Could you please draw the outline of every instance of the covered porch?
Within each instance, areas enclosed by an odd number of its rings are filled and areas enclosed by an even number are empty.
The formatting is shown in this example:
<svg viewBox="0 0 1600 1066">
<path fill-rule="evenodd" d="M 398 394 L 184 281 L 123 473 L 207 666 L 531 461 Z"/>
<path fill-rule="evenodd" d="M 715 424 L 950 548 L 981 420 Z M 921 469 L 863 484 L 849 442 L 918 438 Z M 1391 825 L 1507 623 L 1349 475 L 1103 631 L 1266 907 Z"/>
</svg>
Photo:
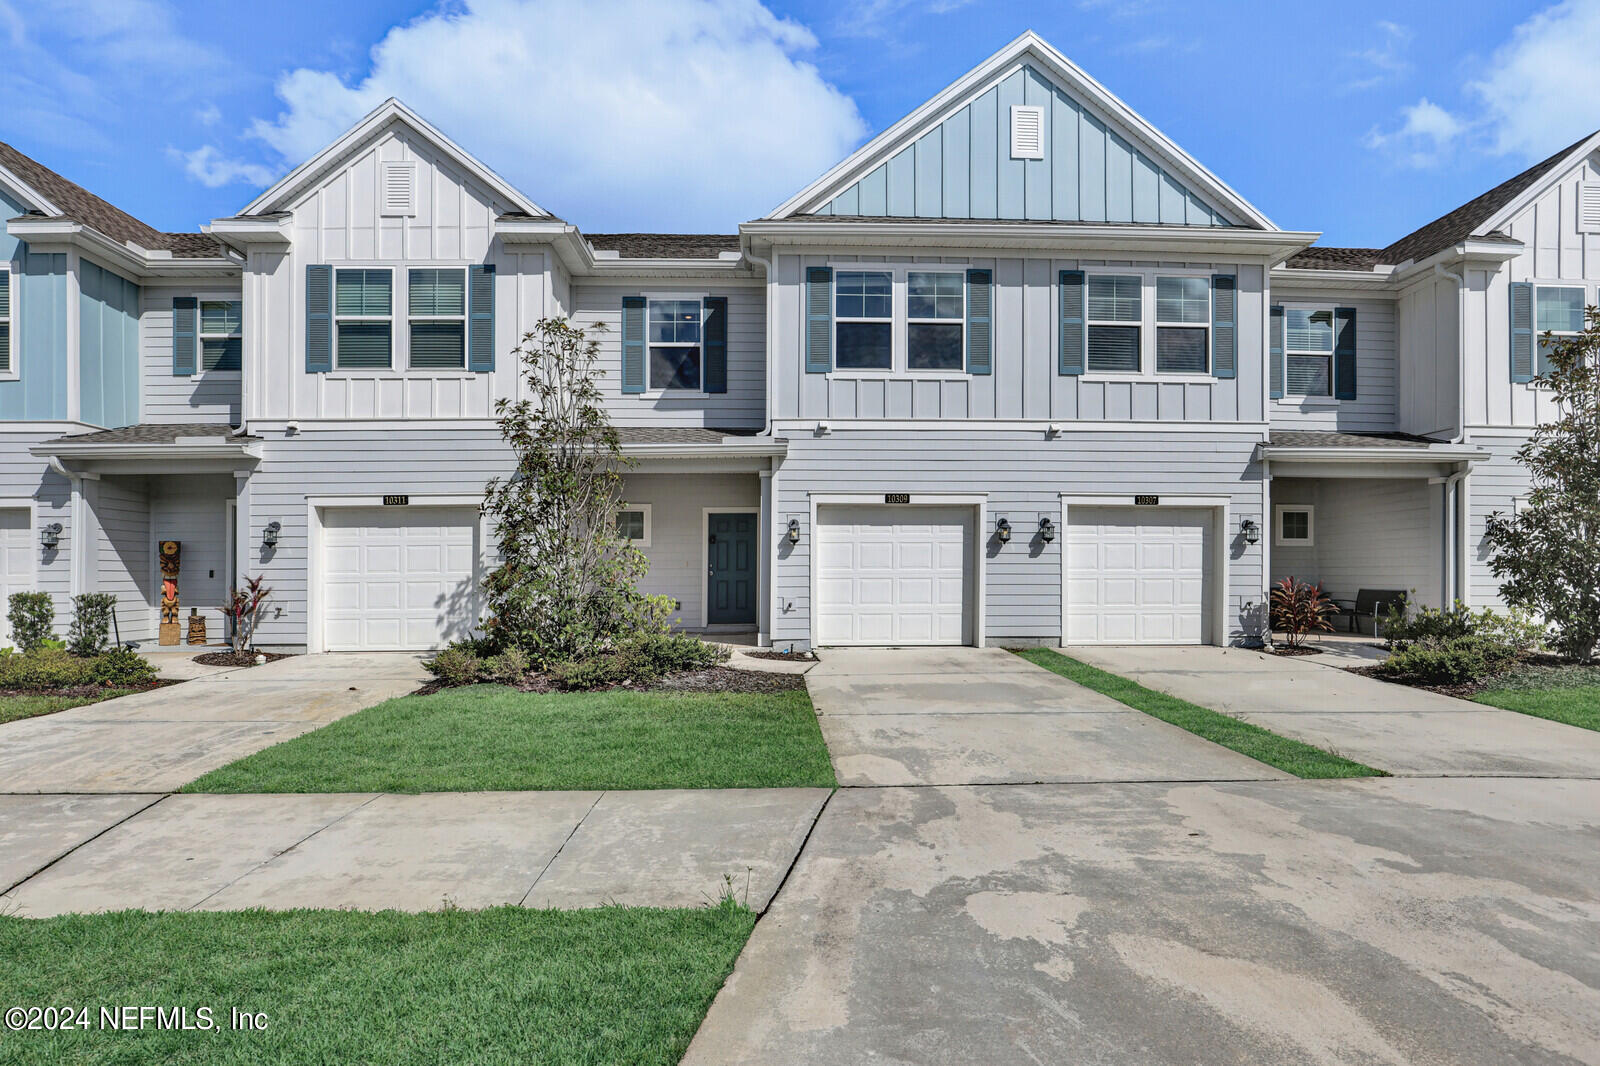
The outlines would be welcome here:
<svg viewBox="0 0 1600 1066">
<path fill-rule="evenodd" d="M 1353 605 L 1364 593 L 1401 593 L 1413 604 L 1437 607 L 1468 598 L 1464 515 L 1468 514 L 1471 463 L 1486 456 L 1477 448 L 1396 434 L 1376 435 L 1276 430 L 1261 451 L 1267 486 L 1267 571 L 1271 584 L 1288 577 L 1319 584 L 1332 599 Z M 1372 618 L 1344 616 L 1336 623 L 1341 631 L 1373 632 Z"/>
</svg>

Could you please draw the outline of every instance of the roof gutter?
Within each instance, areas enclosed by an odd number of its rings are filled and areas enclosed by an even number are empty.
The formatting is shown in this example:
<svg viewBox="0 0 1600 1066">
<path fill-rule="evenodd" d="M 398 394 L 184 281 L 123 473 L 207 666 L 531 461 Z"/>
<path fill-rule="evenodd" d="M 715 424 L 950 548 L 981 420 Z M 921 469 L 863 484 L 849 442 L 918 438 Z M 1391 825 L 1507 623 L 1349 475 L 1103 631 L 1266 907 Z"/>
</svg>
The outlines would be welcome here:
<svg viewBox="0 0 1600 1066">
<path fill-rule="evenodd" d="M 624 444 L 621 451 L 629 457 L 654 458 L 697 457 L 704 458 L 760 458 L 786 455 L 788 442 L 770 438 L 767 443 L 728 445 L 694 444 Z"/>
<path fill-rule="evenodd" d="M 243 265 L 237 260 L 224 257 L 174 257 L 169 250 L 149 250 L 130 242 L 120 243 L 97 230 L 73 219 L 63 218 L 20 218 L 7 222 L 7 231 L 37 248 L 71 247 L 87 253 L 92 257 L 135 276 L 135 280 L 158 277 L 214 276 L 220 274 L 237 275 Z"/>
<path fill-rule="evenodd" d="M 549 246 L 571 274 L 590 277 L 613 275 L 622 276 L 657 273 L 677 276 L 694 275 L 732 278 L 749 271 L 743 256 L 717 259 L 693 258 L 600 258 L 575 225 L 556 219 L 500 218 L 493 223 L 493 235 L 508 246 Z"/>
<path fill-rule="evenodd" d="M 854 245 L 909 244 L 922 246 L 979 245 L 1008 249 L 1161 251 L 1206 249 L 1234 255 L 1263 255 L 1280 261 L 1312 244 L 1322 234 L 1310 232 L 1248 229 L 1243 227 L 1193 228 L 1160 225 L 960 222 L 926 222 L 901 220 L 830 222 L 789 219 L 780 221 L 754 221 L 740 225 L 741 235 L 774 243 L 829 246 Z"/>
<path fill-rule="evenodd" d="M 773 263 L 771 258 L 758 256 L 753 252 L 751 239 L 741 233 L 741 252 L 745 259 L 762 267 L 766 299 L 765 320 L 765 409 L 766 415 L 763 435 L 769 437 L 773 435 L 774 375 L 776 344 L 776 317 L 774 303 L 774 291 L 772 283 Z"/>
<path fill-rule="evenodd" d="M 1277 462 L 1365 462 L 1380 463 L 1435 462 L 1441 461 L 1470 463 L 1491 458 L 1487 451 L 1457 442 L 1443 443 L 1421 447 L 1299 447 L 1287 445 L 1262 445 L 1260 457 Z"/>
<path fill-rule="evenodd" d="M 98 459 L 169 460 L 174 458 L 214 460 L 261 459 L 261 442 L 228 445 L 208 444 L 112 444 L 104 443 L 54 444 L 48 441 L 29 447 L 30 454 L 47 459 L 53 468 L 65 476 L 76 477 L 81 475 L 67 473 L 58 466 L 61 459 Z"/>
</svg>

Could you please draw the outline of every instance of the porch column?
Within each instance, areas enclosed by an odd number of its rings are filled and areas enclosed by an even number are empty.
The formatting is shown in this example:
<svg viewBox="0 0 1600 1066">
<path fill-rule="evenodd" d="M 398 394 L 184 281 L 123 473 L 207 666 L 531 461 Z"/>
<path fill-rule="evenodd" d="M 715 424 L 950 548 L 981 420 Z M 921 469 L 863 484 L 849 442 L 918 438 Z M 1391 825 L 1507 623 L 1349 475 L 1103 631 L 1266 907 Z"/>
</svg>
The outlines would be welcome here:
<svg viewBox="0 0 1600 1066">
<path fill-rule="evenodd" d="M 771 470 L 758 471 L 760 490 L 758 533 L 762 547 L 758 554 L 758 587 L 757 594 L 758 612 L 757 625 L 758 629 L 757 644 L 761 647 L 769 647 L 771 643 L 771 600 L 770 591 L 772 564 L 772 554 L 774 550 L 773 515 L 773 483 Z"/>
<path fill-rule="evenodd" d="M 1464 466 L 1457 488 L 1457 501 L 1459 509 L 1457 555 L 1457 596 L 1464 605 L 1471 607 L 1471 580 L 1475 554 L 1471 540 L 1471 515 L 1470 466 Z"/>
</svg>

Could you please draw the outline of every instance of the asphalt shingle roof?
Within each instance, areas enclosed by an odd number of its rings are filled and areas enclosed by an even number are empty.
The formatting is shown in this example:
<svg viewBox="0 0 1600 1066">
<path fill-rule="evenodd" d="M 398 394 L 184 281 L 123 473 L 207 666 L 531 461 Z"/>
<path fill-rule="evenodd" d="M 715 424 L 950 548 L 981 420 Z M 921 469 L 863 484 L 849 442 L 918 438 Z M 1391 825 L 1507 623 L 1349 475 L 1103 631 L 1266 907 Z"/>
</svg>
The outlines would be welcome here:
<svg viewBox="0 0 1600 1066">
<path fill-rule="evenodd" d="M 1357 270 L 1370 271 L 1379 261 L 1380 249 L 1364 248 L 1347 248 L 1312 246 L 1290 257 L 1285 265 L 1291 268 L 1317 270 Z"/>
<path fill-rule="evenodd" d="M 1391 433 L 1356 434 L 1331 431 L 1293 431 L 1273 430 L 1269 436 L 1269 447 L 1341 447 L 1348 448 L 1409 447 L 1423 448 L 1444 442 L 1407 434 Z"/>
<path fill-rule="evenodd" d="M 616 251 L 623 259 L 644 258 L 677 259 L 717 259 L 724 251 L 739 251 L 740 235 L 695 234 L 617 233 L 613 234 L 587 234 L 587 240 L 597 251 Z"/>
<path fill-rule="evenodd" d="M 179 437 L 224 437 L 233 442 L 260 439 L 251 435 L 239 434 L 234 427 L 226 423 L 187 423 L 183 424 L 145 424 L 64 436 L 50 440 L 50 444 L 174 444 Z"/>
<path fill-rule="evenodd" d="M 726 436 L 747 437 L 755 434 L 756 430 L 738 429 L 715 429 L 688 427 L 617 427 L 617 433 L 622 444 L 719 444 Z"/>
</svg>

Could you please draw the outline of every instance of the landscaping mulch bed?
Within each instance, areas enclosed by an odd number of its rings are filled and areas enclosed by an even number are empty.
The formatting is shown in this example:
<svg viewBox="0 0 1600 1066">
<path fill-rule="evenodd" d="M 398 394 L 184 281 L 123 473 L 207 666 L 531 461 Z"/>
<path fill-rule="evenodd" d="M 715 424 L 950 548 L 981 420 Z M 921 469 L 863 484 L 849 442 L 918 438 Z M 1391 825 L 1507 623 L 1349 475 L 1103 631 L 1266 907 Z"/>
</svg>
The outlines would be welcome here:
<svg viewBox="0 0 1600 1066">
<path fill-rule="evenodd" d="M 802 675 L 768 673 L 717 666 L 702 670 L 691 671 L 669 676 L 647 685 L 612 685 L 584 691 L 638 691 L 728 693 L 765 693 L 804 690 L 806 686 Z M 562 691 L 554 686 L 547 675 L 536 673 L 527 676 L 513 687 L 520 691 L 539 694 Z M 430 695 L 452 687 L 434 679 L 416 690 L 415 695 Z"/>
<path fill-rule="evenodd" d="M 783 652 L 770 649 L 744 652 L 747 657 L 765 660 L 789 662 L 817 662 L 820 658 L 813 652 Z"/>
<path fill-rule="evenodd" d="M 1457 698 L 1470 700 L 1487 689 L 1560 687 L 1561 681 L 1554 681 L 1554 675 L 1559 675 L 1570 684 L 1600 683 L 1600 667 L 1586 666 L 1548 655 L 1538 655 L 1530 658 L 1497 675 L 1477 681 L 1457 684 L 1428 684 L 1381 671 L 1377 665 L 1348 668 L 1351 672 L 1393 683 L 1419 688 Z"/>
<path fill-rule="evenodd" d="M 107 690 L 107 686 L 88 685 L 46 689 L 32 689 L 0 688 L 0 698 L 17 697 L 48 697 L 78 699 L 103 696 Z M 171 679 L 159 679 L 151 683 L 143 685 L 118 685 L 109 687 L 118 692 L 141 692 L 170 686 L 182 682 Z"/>
<path fill-rule="evenodd" d="M 263 655 L 268 663 L 292 657 L 290 653 L 250 652 L 239 654 L 229 651 L 204 653 L 193 657 L 194 662 L 202 665 L 215 666 L 247 667 L 258 665 L 255 660 L 258 654 Z"/>
<path fill-rule="evenodd" d="M 1324 649 L 1310 646 L 1303 646 L 1296 648 L 1274 646 L 1268 650 L 1273 654 L 1285 657 L 1295 657 L 1322 654 Z"/>
</svg>

